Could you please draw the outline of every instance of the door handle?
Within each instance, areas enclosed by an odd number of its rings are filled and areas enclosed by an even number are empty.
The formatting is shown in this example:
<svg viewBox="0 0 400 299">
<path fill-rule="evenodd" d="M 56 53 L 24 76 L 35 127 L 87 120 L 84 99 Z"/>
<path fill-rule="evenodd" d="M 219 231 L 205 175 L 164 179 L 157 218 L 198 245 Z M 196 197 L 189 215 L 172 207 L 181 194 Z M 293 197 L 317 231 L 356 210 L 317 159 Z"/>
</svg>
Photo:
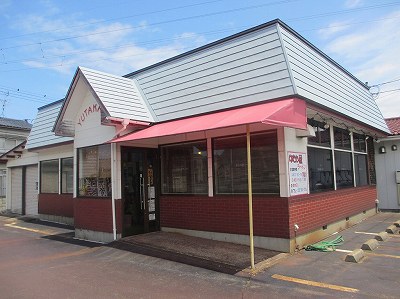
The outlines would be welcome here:
<svg viewBox="0 0 400 299">
<path fill-rule="evenodd" d="M 144 193 L 145 195 L 144 190 L 145 192 L 144 187 L 144 179 L 141 173 L 140 175 L 140 179 L 139 177 L 140 185 L 140 189 L 139 187 L 140 195 L 140 205 L 142 211 L 144 208 Z"/>
</svg>

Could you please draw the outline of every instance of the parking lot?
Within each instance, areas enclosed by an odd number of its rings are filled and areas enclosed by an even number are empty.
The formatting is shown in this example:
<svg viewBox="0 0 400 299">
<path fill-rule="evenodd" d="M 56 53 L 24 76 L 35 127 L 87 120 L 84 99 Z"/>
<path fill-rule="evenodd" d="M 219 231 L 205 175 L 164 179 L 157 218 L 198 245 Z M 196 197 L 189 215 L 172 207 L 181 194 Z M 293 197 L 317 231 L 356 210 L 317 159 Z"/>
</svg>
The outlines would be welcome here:
<svg viewBox="0 0 400 299">
<path fill-rule="evenodd" d="M 381 213 L 333 236 L 342 235 L 346 242 L 335 251 L 331 252 L 301 251 L 293 255 L 280 255 L 280 259 L 261 261 L 255 274 L 243 271 L 233 275 L 221 273 L 161 258 L 119 249 L 110 246 L 73 239 L 73 231 L 67 227 L 27 221 L 20 219 L 0 216 L 0 294 L 5 298 L 86 298 L 205 298 L 312 298 L 316 297 L 333 298 L 397 298 L 400 287 L 400 234 L 391 235 L 374 250 L 365 254 L 365 258 L 358 263 L 344 262 L 345 256 L 351 251 L 361 248 L 362 244 L 384 230 L 394 222 L 400 220 L 400 214 L 390 213 Z"/>
<path fill-rule="evenodd" d="M 399 298 L 400 282 L 400 234 L 392 235 L 388 233 L 388 239 L 383 242 L 378 242 L 379 246 L 374 251 L 364 251 L 365 257 L 359 263 L 345 262 L 345 258 L 348 253 L 356 249 L 360 249 L 363 243 L 374 237 L 396 221 L 400 219 L 400 214 L 390 213 L 380 213 L 346 230 L 338 233 L 346 240 L 336 251 L 331 252 L 301 251 L 295 255 L 281 261 L 277 264 L 256 275 L 254 280 L 272 283 L 273 280 L 281 280 L 285 285 L 298 284 L 311 285 L 321 289 L 330 288 L 336 290 L 345 297 L 353 296 L 383 298 Z M 337 236 L 331 236 L 330 240 Z"/>
</svg>

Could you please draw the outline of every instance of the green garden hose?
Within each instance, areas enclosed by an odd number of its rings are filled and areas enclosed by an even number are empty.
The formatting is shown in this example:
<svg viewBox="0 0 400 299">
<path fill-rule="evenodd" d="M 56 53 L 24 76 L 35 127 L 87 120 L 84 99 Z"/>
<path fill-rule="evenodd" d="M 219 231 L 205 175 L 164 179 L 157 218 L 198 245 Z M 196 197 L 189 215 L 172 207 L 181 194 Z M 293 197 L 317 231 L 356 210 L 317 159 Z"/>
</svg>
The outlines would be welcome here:
<svg viewBox="0 0 400 299">
<path fill-rule="evenodd" d="M 337 246 L 339 246 L 343 244 L 344 242 L 344 240 L 342 236 L 338 236 L 336 239 L 329 241 L 323 241 L 310 245 L 306 246 L 305 249 L 307 251 L 323 251 L 321 252 L 335 251 Z"/>
</svg>

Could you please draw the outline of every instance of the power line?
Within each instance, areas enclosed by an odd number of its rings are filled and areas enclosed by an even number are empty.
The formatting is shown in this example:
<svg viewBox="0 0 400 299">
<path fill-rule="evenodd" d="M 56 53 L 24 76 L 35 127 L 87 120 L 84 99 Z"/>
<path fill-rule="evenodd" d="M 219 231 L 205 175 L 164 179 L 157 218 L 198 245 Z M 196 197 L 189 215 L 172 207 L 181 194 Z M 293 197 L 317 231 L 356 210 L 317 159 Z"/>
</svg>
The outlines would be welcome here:
<svg viewBox="0 0 400 299">
<path fill-rule="evenodd" d="M 388 91 L 383 91 L 379 92 L 382 94 L 383 93 L 391 92 L 400 91 L 400 88 L 396 88 L 398 89 L 386 90 Z"/>
<path fill-rule="evenodd" d="M 119 49 L 132 46 L 156 45 L 164 43 L 165 42 L 176 41 L 188 39 L 188 36 L 181 36 L 179 37 L 158 39 L 141 42 L 132 43 L 124 44 L 117 46 L 106 47 L 89 49 L 82 51 L 76 51 L 65 53 L 62 55 L 46 55 L 45 59 L 54 58 L 65 58 L 79 54 L 89 53 L 95 51 L 104 50 Z M 217 34 L 236 30 L 238 29 L 247 28 L 247 26 L 240 26 L 240 27 L 224 29 L 195 33 L 203 36 L 209 36 Z M 33 57 L 35 58 L 27 58 L 16 60 L 11 60 L 3 62 L 3 64 L 11 64 L 23 62 L 43 61 L 43 57 L 39 58 Z"/>
<path fill-rule="evenodd" d="M 185 21 L 195 19 L 224 14 L 240 11 L 254 9 L 272 5 L 292 2 L 297 0 L 286 0 L 284 1 L 280 1 L 264 4 L 249 6 L 227 10 L 215 12 L 193 16 L 174 19 L 158 22 L 145 25 L 149 27 L 177 22 Z M 8 47 L 3 47 L 2 50 L 14 49 L 17 48 L 50 43 L 63 41 L 85 37 L 104 34 L 128 30 L 135 29 L 139 29 L 143 26 L 127 26 L 127 27 L 116 29 L 92 33 L 86 34 L 67 37 L 39 42 L 25 44 L 12 46 Z M 393 2 L 389 3 L 369 6 L 358 8 L 344 10 L 333 12 L 319 14 L 306 17 L 302 17 L 289 19 L 291 21 L 303 20 L 328 16 L 354 12 L 391 6 L 398 5 L 400 4 L 400 2 Z"/>
<path fill-rule="evenodd" d="M 379 83 L 372 86 L 378 86 L 387 84 L 392 83 L 398 81 L 400 81 L 400 78 L 395 79 L 390 81 L 388 81 L 381 83 Z"/>
<path fill-rule="evenodd" d="M 74 51 L 60 55 L 46 55 L 46 57 L 35 58 L 35 57 L 30 58 L 26 58 L 15 60 L 4 61 L 3 64 L 12 64 L 24 62 L 43 62 L 43 58 L 48 60 L 54 58 L 54 59 L 58 58 L 65 59 L 72 56 L 80 54 L 89 53 L 95 51 L 104 50 L 119 49 L 131 46 L 154 45 L 162 44 L 163 42 L 184 40 L 188 38 L 185 35 L 184 37 L 180 37 L 157 39 L 148 41 L 133 43 L 124 44 L 117 46 L 99 48 L 95 48 L 89 49 L 82 51 Z M 383 21 L 389 19 L 396 19 L 400 18 L 400 17 L 388 17 L 390 18 L 369 19 L 368 21 L 358 22 L 350 22 L 342 25 L 322 27 L 310 29 L 302 30 L 302 32 L 319 30 L 322 29 L 327 29 L 337 27 L 343 27 L 352 25 L 356 24 L 376 22 Z M 196 33 L 196 34 L 204 36 L 210 36 L 215 34 L 237 30 L 249 27 L 247 26 L 234 27 L 236 28 L 223 29 Z M 62 63 L 62 62 L 56 65 L 51 65 L 54 67 L 65 65 L 70 65 L 67 63 Z M 388 82 L 381 83 L 379 84 L 384 84 L 392 82 L 392 81 Z M 35 67 L 30 68 L 23 68 L 26 69 L 34 69 Z M 372 85 L 371 87 L 378 86 L 376 85 Z"/>
<path fill-rule="evenodd" d="M 3 85 L 0 85 L 0 89 L 7 90 L 10 92 L 18 92 L 18 93 L 27 95 L 36 97 L 41 98 L 47 97 L 47 95 L 43 94 L 36 93 L 30 92 L 27 91 L 19 88 L 8 87 Z"/>
<path fill-rule="evenodd" d="M 69 26 L 68 25 L 68 29 L 75 28 L 80 28 L 88 26 L 93 25 L 110 22 L 120 20 L 132 18 L 159 13 L 175 10 L 191 7 L 203 5 L 222 1 L 224 0 L 212 0 L 214 1 L 209 1 L 203 2 L 187 5 L 170 8 L 154 11 L 143 13 L 127 16 L 116 18 L 107 19 L 102 21 L 91 22 L 79 25 Z M 13 36 L 4 37 L 0 37 L 0 40 L 11 39 L 33 35 L 46 33 L 50 33 L 65 30 L 65 28 L 60 28 L 56 29 L 40 31 L 24 34 Z"/>
</svg>

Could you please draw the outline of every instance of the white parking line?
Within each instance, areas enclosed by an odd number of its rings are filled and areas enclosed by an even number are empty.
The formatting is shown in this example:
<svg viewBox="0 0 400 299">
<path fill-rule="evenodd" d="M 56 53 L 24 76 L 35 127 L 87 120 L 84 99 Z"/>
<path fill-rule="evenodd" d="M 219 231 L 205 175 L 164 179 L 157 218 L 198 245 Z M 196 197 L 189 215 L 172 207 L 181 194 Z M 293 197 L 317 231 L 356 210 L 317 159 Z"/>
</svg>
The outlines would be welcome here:
<svg viewBox="0 0 400 299">
<path fill-rule="evenodd" d="M 356 232 L 354 233 L 359 234 L 374 235 L 378 235 L 378 233 L 363 232 Z"/>
<path fill-rule="evenodd" d="M 334 250 L 340 252 L 349 253 L 353 251 L 350 250 L 338 249 Z"/>
</svg>

